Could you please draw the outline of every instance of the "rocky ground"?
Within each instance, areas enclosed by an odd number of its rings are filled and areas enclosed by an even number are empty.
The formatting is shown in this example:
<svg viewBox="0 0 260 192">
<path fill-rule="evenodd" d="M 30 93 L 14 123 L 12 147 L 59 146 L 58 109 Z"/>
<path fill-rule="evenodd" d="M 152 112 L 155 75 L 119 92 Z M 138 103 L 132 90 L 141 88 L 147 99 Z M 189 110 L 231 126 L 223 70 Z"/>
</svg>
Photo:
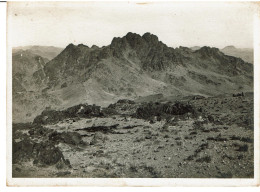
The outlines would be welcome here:
<svg viewBox="0 0 260 192">
<path fill-rule="evenodd" d="M 202 97 L 186 97 L 170 103 L 165 101 L 145 103 L 126 100 L 121 100 L 107 108 L 102 109 L 97 106 L 79 105 L 64 111 L 46 111 L 34 119 L 34 123 L 18 124 L 13 124 L 13 177 L 102 177 L 125 178 L 129 177 L 142 178 L 250 178 L 254 177 L 254 157 L 253 94 L 248 93 L 243 96 L 233 95 L 206 98 Z"/>
</svg>

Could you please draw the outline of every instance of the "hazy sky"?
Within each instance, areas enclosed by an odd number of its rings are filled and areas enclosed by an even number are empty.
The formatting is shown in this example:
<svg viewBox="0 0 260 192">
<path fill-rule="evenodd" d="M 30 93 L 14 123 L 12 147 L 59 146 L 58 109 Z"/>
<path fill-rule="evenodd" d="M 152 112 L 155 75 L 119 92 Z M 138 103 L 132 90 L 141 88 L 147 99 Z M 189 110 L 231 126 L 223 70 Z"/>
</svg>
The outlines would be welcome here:
<svg viewBox="0 0 260 192">
<path fill-rule="evenodd" d="M 10 39 L 13 46 L 36 45 L 44 45 L 64 47 L 71 43 L 78 44 L 82 43 L 91 46 L 94 44 L 100 46 L 111 44 L 113 37 L 122 37 L 128 32 L 134 32 L 141 35 L 146 32 L 152 33 L 158 36 L 160 40 L 169 46 L 173 47 L 184 46 L 202 46 L 207 45 L 222 48 L 228 45 L 232 45 L 243 48 L 249 47 L 253 47 L 253 22 L 254 12 L 253 5 L 248 3 L 212 3 L 207 2 L 195 3 L 162 3 L 140 4 L 123 2 L 109 3 L 94 2 L 80 3 L 61 3 L 57 2 L 51 3 L 22 2 L 14 3 L 9 4 L 8 10 L 9 18 L 8 22 Z"/>
</svg>

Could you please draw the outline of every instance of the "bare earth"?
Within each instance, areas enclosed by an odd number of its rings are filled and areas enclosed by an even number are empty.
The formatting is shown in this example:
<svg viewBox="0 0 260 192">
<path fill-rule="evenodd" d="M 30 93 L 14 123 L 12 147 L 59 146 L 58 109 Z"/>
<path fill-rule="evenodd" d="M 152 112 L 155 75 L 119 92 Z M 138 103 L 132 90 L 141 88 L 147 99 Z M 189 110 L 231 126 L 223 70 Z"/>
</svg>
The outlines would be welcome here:
<svg viewBox="0 0 260 192">
<path fill-rule="evenodd" d="M 115 110 L 119 113 L 104 117 L 80 118 L 71 118 L 65 119 L 54 124 L 43 125 L 44 134 L 30 132 L 31 128 L 17 126 L 13 125 L 13 143 L 18 143 L 26 138 L 31 142 L 39 143 L 50 140 L 50 134 L 56 131 L 62 134 L 71 132 L 80 134 L 79 142 L 69 143 L 64 140 L 54 142 L 55 146 L 62 152 L 64 159 L 69 161 L 69 164 L 59 161 L 58 163 L 47 165 L 37 163 L 34 158 L 23 158 L 18 161 L 13 161 L 13 177 L 81 177 L 146 178 L 162 177 L 165 178 L 253 178 L 254 174 L 254 151 L 253 140 L 254 136 L 253 125 L 253 96 L 249 95 L 242 97 L 233 97 L 231 95 L 223 97 L 216 97 L 197 99 L 190 99 L 189 102 L 198 109 L 202 107 L 203 111 L 200 115 L 191 118 L 189 115 L 177 116 L 172 116 L 170 120 L 154 118 L 148 120 L 131 116 L 142 103 L 128 104 L 117 104 Z"/>
</svg>

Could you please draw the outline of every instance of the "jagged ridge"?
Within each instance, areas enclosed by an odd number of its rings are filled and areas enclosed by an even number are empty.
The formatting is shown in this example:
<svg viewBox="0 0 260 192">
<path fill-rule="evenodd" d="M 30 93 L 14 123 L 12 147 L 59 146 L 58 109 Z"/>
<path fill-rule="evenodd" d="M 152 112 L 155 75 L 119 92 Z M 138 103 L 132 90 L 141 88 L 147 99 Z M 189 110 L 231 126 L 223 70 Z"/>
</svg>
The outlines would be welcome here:
<svg viewBox="0 0 260 192">
<path fill-rule="evenodd" d="M 33 75 L 34 81 L 38 88 L 38 92 L 44 91 L 44 94 L 51 94 L 67 107 L 84 102 L 95 103 L 101 105 L 104 103 L 108 104 L 121 98 L 129 98 L 134 99 L 140 96 L 144 96 L 161 93 L 168 95 L 188 95 L 193 94 L 210 95 L 238 91 L 251 91 L 253 83 L 253 66 L 236 57 L 228 56 L 224 54 L 217 48 L 203 47 L 195 51 L 186 47 L 172 48 L 160 41 L 158 37 L 152 34 L 148 33 L 141 35 L 129 32 L 124 37 L 114 37 L 110 45 L 101 47 L 94 46 L 90 47 L 82 44 L 76 45 L 70 44 L 56 57 L 45 65 L 43 69 L 36 71 Z"/>
</svg>

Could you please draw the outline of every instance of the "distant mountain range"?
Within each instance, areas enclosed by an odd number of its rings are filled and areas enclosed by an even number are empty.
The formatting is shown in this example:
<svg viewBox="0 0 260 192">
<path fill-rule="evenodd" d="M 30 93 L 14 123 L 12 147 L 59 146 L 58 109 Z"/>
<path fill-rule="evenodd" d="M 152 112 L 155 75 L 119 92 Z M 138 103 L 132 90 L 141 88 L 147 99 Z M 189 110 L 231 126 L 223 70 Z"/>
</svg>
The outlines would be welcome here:
<svg viewBox="0 0 260 192">
<path fill-rule="evenodd" d="M 243 59 L 245 61 L 253 64 L 254 62 L 254 53 L 253 49 L 245 48 L 237 48 L 233 46 L 228 46 L 222 49 L 220 50 L 227 55 L 229 55 Z"/>
<path fill-rule="evenodd" d="M 123 37 L 114 37 L 110 45 L 102 47 L 93 46 L 91 47 L 82 44 L 78 45 L 69 44 L 66 48 L 50 61 L 46 60 L 47 56 L 41 55 L 35 56 L 33 51 L 27 51 L 28 54 L 13 52 L 13 71 L 13 118 L 15 122 L 26 121 L 30 121 L 46 107 L 51 107 L 57 109 L 61 109 L 81 103 L 95 104 L 105 106 L 113 102 L 123 98 L 134 99 L 155 94 L 161 94 L 175 97 L 193 95 L 212 96 L 224 93 L 229 93 L 253 90 L 253 65 L 244 61 L 239 58 L 226 55 L 218 49 L 205 46 L 196 50 L 185 47 L 173 48 L 169 47 L 159 40 L 157 36 L 147 33 L 141 35 L 129 32 Z"/>
<path fill-rule="evenodd" d="M 50 60 L 57 56 L 64 48 L 62 48 L 51 46 L 41 46 L 35 45 L 33 46 L 25 46 L 15 47 L 12 49 L 13 53 L 16 53 L 21 51 L 25 51 L 25 50 L 32 53 L 33 54 L 40 56 L 49 60 Z"/>
<path fill-rule="evenodd" d="M 227 46 L 220 50 L 220 51 L 227 55 L 237 57 L 243 59 L 245 61 L 253 64 L 254 62 L 254 53 L 253 49 L 247 48 L 237 48 L 233 46 Z M 189 48 L 193 50 L 194 50 L 194 51 L 199 49 L 202 47 L 196 46 L 192 47 Z"/>
</svg>

